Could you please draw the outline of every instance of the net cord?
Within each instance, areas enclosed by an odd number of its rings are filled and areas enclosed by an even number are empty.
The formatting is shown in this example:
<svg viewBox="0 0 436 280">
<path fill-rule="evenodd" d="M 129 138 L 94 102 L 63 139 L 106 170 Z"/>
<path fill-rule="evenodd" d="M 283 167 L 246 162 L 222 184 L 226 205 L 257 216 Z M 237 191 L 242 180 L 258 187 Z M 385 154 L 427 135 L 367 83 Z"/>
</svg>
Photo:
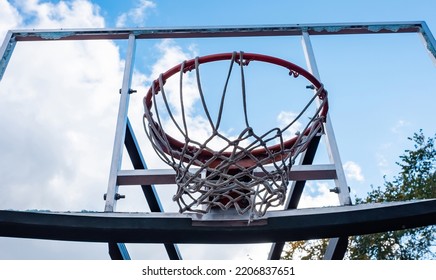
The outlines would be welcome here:
<svg viewBox="0 0 436 280">
<path fill-rule="evenodd" d="M 147 135 L 160 159 L 174 168 L 176 172 L 177 191 L 173 198 L 179 206 L 180 212 L 191 211 L 205 213 L 214 207 L 218 207 L 224 210 L 234 207 L 240 215 L 249 212 L 250 217 L 261 216 L 272 206 L 278 206 L 284 202 L 288 181 L 288 173 L 300 153 L 305 150 L 314 136 L 322 132 L 325 118 L 321 116 L 321 112 L 327 104 L 326 93 L 322 85 L 296 117 L 282 129 L 274 128 L 259 136 L 255 134 L 249 123 L 246 94 L 244 67 L 248 65 L 249 61 L 244 61 L 243 53 L 234 52 L 231 58 L 221 98 L 217 118 L 214 124 L 207 106 L 201 83 L 199 58 L 195 58 L 195 74 L 198 91 L 204 112 L 212 129 L 211 135 L 202 143 L 189 138 L 189 133 L 184 101 L 183 86 L 183 76 L 187 70 L 184 61 L 180 66 L 179 91 L 182 125 L 178 123 L 172 111 L 164 87 L 165 82 L 162 74 L 158 77 L 159 91 L 156 90 L 156 86 L 152 84 L 152 101 L 155 105 L 153 112 L 155 116 L 146 108 L 143 120 L 143 124 Z M 235 140 L 228 139 L 218 131 L 220 126 L 229 82 L 235 62 L 239 64 L 240 70 L 244 120 L 246 127 Z M 159 92 L 169 117 L 179 132 L 183 135 L 185 143 L 181 149 L 175 149 L 171 146 L 169 137 L 163 130 L 163 121 L 158 109 L 156 96 Z M 320 99 L 321 103 L 301 133 L 298 134 L 293 146 L 287 149 L 284 145 L 283 134 L 303 116 L 316 98 Z M 217 151 L 212 150 L 207 146 L 216 136 L 227 143 L 221 150 Z M 280 146 L 279 151 L 271 150 L 266 144 L 278 139 Z M 266 152 L 262 157 L 254 156 L 252 152 L 262 147 Z M 238 144 L 249 138 L 255 139 L 248 146 L 242 147 Z M 251 166 L 245 166 L 242 162 L 247 159 L 255 163 Z M 210 153 L 210 157 L 205 160 L 199 157 L 205 152 Z M 272 165 L 276 171 L 269 171 L 264 167 L 268 164 Z M 265 175 L 259 176 L 255 175 L 254 170 L 260 170 Z M 224 154 L 230 147 L 232 152 Z M 295 78 L 299 75 L 291 71 Z M 237 170 L 236 174 L 232 174 L 232 170 Z M 246 208 L 242 202 L 249 204 Z M 199 167 L 194 171 L 193 167 Z M 201 205 L 204 209 L 198 209 Z"/>
</svg>

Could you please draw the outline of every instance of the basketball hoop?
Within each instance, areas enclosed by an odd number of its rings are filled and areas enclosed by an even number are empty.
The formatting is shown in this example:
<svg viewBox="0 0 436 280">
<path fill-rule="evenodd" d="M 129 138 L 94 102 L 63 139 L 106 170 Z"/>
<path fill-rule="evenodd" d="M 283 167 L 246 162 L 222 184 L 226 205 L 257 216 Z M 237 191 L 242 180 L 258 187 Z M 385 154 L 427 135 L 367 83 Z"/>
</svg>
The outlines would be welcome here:
<svg viewBox="0 0 436 280">
<path fill-rule="evenodd" d="M 250 213 L 250 218 L 263 216 L 268 208 L 284 204 L 289 177 L 288 173 L 299 154 L 305 150 L 314 136 L 322 132 L 328 109 L 327 93 L 322 84 L 312 75 L 302 68 L 288 61 L 273 57 L 254 53 L 232 52 L 205 56 L 185 61 L 162 74 L 152 84 L 144 99 L 144 127 L 154 149 L 160 158 L 176 171 L 176 182 L 178 189 L 173 199 L 178 203 L 180 211 L 206 213 L 215 208 L 226 210 L 234 207 L 239 214 Z M 244 68 L 254 61 L 272 64 L 289 70 L 289 75 L 295 78 L 304 77 L 316 91 L 299 114 L 283 128 L 273 128 L 263 134 L 256 134 L 248 119 L 244 73 Z M 239 65 L 241 77 L 243 108 L 245 127 L 235 139 L 229 139 L 219 130 L 222 116 L 227 87 L 234 65 Z M 184 110 L 183 81 L 185 73 L 196 70 L 197 84 L 202 106 L 210 126 L 210 135 L 202 142 L 192 139 Z M 205 100 L 200 80 L 200 65 L 223 60 L 231 61 L 219 107 L 217 119 L 213 121 Z M 169 102 L 164 87 L 166 81 L 176 73 L 180 74 L 180 113 L 178 118 Z M 284 141 L 283 134 L 289 130 L 309 108 L 316 98 L 320 98 L 320 103 L 302 131 L 292 138 Z M 183 136 L 183 141 L 169 135 L 165 130 L 162 117 L 165 112 L 173 126 Z M 211 147 L 212 141 L 217 139 L 224 144 L 220 149 L 216 150 Z"/>
</svg>

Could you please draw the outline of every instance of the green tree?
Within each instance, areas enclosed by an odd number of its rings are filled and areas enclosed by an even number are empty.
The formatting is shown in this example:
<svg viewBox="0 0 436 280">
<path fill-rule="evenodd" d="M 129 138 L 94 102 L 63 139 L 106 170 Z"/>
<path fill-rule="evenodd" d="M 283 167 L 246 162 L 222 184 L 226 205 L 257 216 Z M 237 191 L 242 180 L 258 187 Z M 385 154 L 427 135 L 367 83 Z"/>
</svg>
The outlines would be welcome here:
<svg viewBox="0 0 436 280">
<path fill-rule="evenodd" d="M 434 144 L 436 136 L 427 138 L 420 131 L 408 139 L 414 142 L 414 149 L 405 151 L 397 164 L 400 168 L 399 174 L 390 181 L 386 179 L 383 187 L 376 187 L 371 186 L 371 190 L 365 198 L 356 198 L 356 204 L 411 200 L 432 198 L 436 198 L 436 150 Z M 425 227 L 350 237 L 346 258 L 353 259 L 436 259 L 436 225 Z M 298 241 L 289 243 L 283 255 L 284 260 L 297 258 L 306 259 L 322 259 L 329 240 L 320 240 Z"/>
</svg>

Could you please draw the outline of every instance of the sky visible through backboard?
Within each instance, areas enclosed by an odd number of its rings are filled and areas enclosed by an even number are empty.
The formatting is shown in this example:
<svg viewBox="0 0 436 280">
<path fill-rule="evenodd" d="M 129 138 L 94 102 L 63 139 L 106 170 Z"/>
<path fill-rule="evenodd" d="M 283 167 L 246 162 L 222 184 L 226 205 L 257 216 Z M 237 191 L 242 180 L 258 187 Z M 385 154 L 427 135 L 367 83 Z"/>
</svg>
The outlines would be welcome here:
<svg viewBox="0 0 436 280">
<path fill-rule="evenodd" d="M 70 42 L 20 42 L 16 47 L 0 86 L 0 209 L 68 211 L 102 211 L 104 207 L 103 195 L 106 191 L 124 62 L 127 45 L 125 41 L 98 41 Z M 398 157 L 413 144 L 406 139 L 421 128 L 428 137 L 435 134 L 434 113 L 436 67 L 417 34 L 315 36 L 311 38 L 321 79 L 329 93 L 330 115 L 351 195 L 362 197 L 373 186 L 383 185 L 383 176 L 390 180 L 397 172 Z M 367 22 L 426 21 L 431 31 L 436 33 L 436 2 L 429 0 L 407 1 L 208 1 L 133 0 L 125 1 L 74 1 L 0 0 L 0 35 L 1 41 L 9 29 L 136 27 L 178 27 Z M 138 41 L 132 87 L 138 92 L 131 96 L 129 115 L 149 168 L 165 168 L 149 145 L 142 127 L 142 100 L 151 82 L 161 73 L 184 60 L 207 54 L 237 51 L 260 53 L 280 57 L 307 68 L 299 36 L 274 38 L 243 38 L 175 39 Z M 108 259 L 107 244 L 0 238 L 0 259 Z M 254 79 L 262 93 L 249 100 L 255 109 L 250 116 L 261 127 L 281 124 L 298 112 L 293 97 L 280 95 Z M 269 244 L 253 245 L 180 245 L 182 258 L 189 259 L 267 259 Z M 328 190 L 334 186 L 330 181 L 309 182 L 301 202 L 304 207 L 337 205 L 337 196 Z M 117 211 L 148 211 L 141 189 L 132 186 L 119 189 L 127 198 L 118 202 Z M 128 245 L 129 251 L 133 259 L 167 259 L 162 245 Z M 177 211 L 177 206 L 170 200 L 174 186 L 157 186 L 164 208 L 168 211 Z M 209 82 L 211 88 L 223 86 L 223 73 L 202 77 Z M 325 147 L 321 144 L 316 163 L 328 163 Z M 261 77 L 266 80 L 277 78 L 277 72 L 265 71 Z M 232 118 L 227 118 L 226 129 L 230 136 L 233 132 Z M 198 134 L 204 129 L 204 123 L 194 120 Z M 240 113 L 237 108 L 230 108 L 227 117 Z M 122 168 L 131 168 L 127 160 Z M 199 98 L 192 97 L 193 105 Z"/>
</svg>

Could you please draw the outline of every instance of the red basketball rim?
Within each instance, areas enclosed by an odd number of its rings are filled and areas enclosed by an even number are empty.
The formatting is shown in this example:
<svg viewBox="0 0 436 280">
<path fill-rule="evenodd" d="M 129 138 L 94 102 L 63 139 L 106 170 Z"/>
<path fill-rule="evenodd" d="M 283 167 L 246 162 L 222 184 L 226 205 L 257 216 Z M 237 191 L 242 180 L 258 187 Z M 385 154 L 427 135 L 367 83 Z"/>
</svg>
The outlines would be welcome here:
<svg viewBox="0 0 436 280">
<path fill-rule="evenodd" d="M 251 53 L 243 53 L 243 59 L 245 63 L 252 61 L 259 61 L 274 64 L 286 68 L 295 76 L 300 75 L 304 77 L 314 86 L 315 90 L 322 88 L 322 84 L 309 72 L 297 65 L 282 59 L 266 55 Z M 272 153 L 276 153 L 284 149 L 290 149 L 297 142 L 298 135 L 280 144 L 273 145 L 266 148 L 258 148 L 250 152 L 251 156 L 260 160 L 268 157 Z M 167 138 L 170 145 L 170 150 L 162 143 L 157 143 L 166 154 L 175 155 L 169 150 L 176 151 L 181 151 L 187 144 L 178 140 L 165 133 L 154 120 L 148 120 L 154 123 L 162 137 Z M 237 52 L 235 57 L 233 53 L 222 53 L 198 57 L 198 63 L 201 64 L 224 60 L 231 60 L 234 56 L 237 61 L 241 54 Z M 144 99 L 144 108 L 150 112 L 152 105 L 153 86 L 157 95 L 161 89 L 158 80 L 154 80 Z M 210 162 L 211 158 L 215 156 L 211 151 L 203 150 L 198 154 L 197 159 L 201 162 L 209 162 L 209 167 L 214 167 L 220 164 L 223 160 L 218 158 Z M 172 76 L 181 71 L 182 63 L 173 67 L 162 74 L 163 83 Z M 248 156 L 234 163 L 240 166 L 249 167 L 255 165 L 255 161 Z M 184 62 L 184 72 L 189 71 L 195 68 L 195 58 Z M 322 106 L 319 115 L 325 119 L 328 111 L 328 103 L 326 99 Z M 326 97 L 326 92 L 324 89 L 317 95 L 321 98 Z M 285 153 L 270 161 L 277 161 L 288 155 Z M 303 132 L 304 135 L 309 134 L 314 123 Z M 222 157 L 229 157 L 233 154 L 230 152 L 223 152 Z M 188 150 L 196 150 L 196 147 L 188 147 Z M 189 160 L 181 159 L 185 161 Z"/>
</svg>

